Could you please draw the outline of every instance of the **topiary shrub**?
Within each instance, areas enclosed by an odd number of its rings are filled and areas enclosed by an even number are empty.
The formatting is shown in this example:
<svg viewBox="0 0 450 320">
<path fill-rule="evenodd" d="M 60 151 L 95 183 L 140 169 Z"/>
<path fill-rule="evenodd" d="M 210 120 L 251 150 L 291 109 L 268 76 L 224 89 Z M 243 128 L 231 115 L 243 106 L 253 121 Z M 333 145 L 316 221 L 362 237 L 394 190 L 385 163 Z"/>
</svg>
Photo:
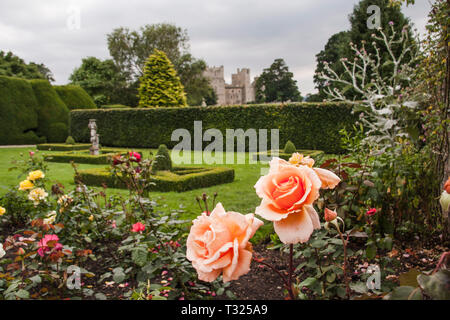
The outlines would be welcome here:
<svg viewBox="0 0 450 320">
<path fill-rule="evenodd" d="M 284 153 L 288 154 L 292 154 L 296 152 L 297 151 L 295 146 L 289 139 L 286 143 L 283 152 L 284 150 Z"/>
<path fill-rule="evenodd" d="M 93 100 L 85 90 L 81 87 L 77 85 L 63 85 L 59 86 L 53 86 L 58 95 L 66 105 L 69 110 L 78 109 L 96 109 L 97 107 Z"/>
<path fill-rule="evenodd" d="M 71 145 L 75 145 L 76 143 L 72 136 L 68 136 L 65 142 L 67 144 Z"/>
<path fill-rule="evenodd" d="M 66 124 L 61 122 L 56 122 L 58 123 L 54 123 L 50 124 L 48 131 L 47 136 L 48 141 L 53 142 L 59 143 L 61 142 L 65 142 L 68 135 L 68 128 Z"/>
<path fill-rule="evenodd" d="M 25 144 L 34 144 L 44 142 L 46 138 L 39 138 L 35 131 L 38 127 L 38 117 L 37 112 L 38 104 L 31 85 L 27 80 L 12 77 L 0 76 L 0 145 Z"/>
<path fill-rule="evenodd" d="M 68 135 L 68 128 L 69 110 L 68 108 L 58 95 L 54 89 L 47 80 L 29 80 L 33 89 L 37 101 L 38 127 L 37 134 L 47 137 L 47 142 L 64 142 Z"/>
<path fill-rule="evenodd" d="M 183 85 L 182 85 L 173 65 L 164 52 L 155 49 L 153 54 L 150 55 L 145 64 L 143 76 L 140 78 L 139 95 L 139 107 L 178 107 L 187 105 L 186 96 Z"/>
<path fill-rule="evenodd" d="M 152 166 L 152 172 L 163 171 L 171 171 L 172 169 L 172 163 L 168 149 L 166 145 L 163 144 L 159 146 L 159 147 Z"/>
</svg>

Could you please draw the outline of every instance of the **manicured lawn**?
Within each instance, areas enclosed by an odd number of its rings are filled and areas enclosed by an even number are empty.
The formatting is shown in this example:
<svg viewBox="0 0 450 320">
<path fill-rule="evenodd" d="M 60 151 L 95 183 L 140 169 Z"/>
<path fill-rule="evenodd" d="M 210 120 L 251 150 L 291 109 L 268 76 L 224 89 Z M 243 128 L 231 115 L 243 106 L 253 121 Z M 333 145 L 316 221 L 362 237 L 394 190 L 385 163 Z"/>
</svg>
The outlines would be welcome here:
<svg viewBox="0 0 450 320">
<path fill-rule="evenodd" d="M 182 193 L 172 192 L 151 192 L 151 198 L 157 201 L 160 209 L 164 210 L 177 209 L 182 208 L 185 212 L 186 217 L 193 218 L 199 214 L 199 209 L 195 197 L 200 195 L 204 192 L 211 196 L 216 192 L 218 193 L 218 201 L 222 202 L 226 209 L 230 211 L 237 211 L 243 213 L 252 213 L 260 201 L 255 192 L 253 187 L 261 174 L 261 168 L 268 167 L 261 164 L 249 164 L 249 156 L 245 153 L 245 164 L 238 164 L 230 165 L 228 164 L 214 165 L 202 164 L 205 166 L 225 166 L 235 168 L 235 181 L 232 183 L 215 186 L 208 188 L 194 190 Z M 20 172 L 16 170 L 10 172 L 8 169 L 13 166 L 12 159 L 21 159 L 20 154 L 27 156 L 29 151 L 37 151 L 33 148 L 8 148 L 6 149 L 0 149 L 0 196 L 6 193 L 11 186 L 17 186 L 19 182 L 26 177 L 20 176 Z M 73 169 L 70 164 L 48 162 L 49 169 L 46 173 L 52 184 L 59 183 L 63 185 L 67 192 L 73 189 L 75 185 L 73 179 Z M 120 194 L 125 196 L 129 193 L 124 190 L 116 189 L 109 189 L 107 194 Z M 105 165 L 99 165 L 79 164 L 79 169 L 83 169 L 99 167 L 105 167 Z M 148 157 L 151 150 L 147 149 L 136 149 L 144 153 L 144 157 Z M 226 158 L 225 152 L 223 155 L 224 163 Z M 194 158 L 194 152 L 192 152 L 190 157 Z M 44 153 L 46 151 L 38 151 Z"/>
</svg>

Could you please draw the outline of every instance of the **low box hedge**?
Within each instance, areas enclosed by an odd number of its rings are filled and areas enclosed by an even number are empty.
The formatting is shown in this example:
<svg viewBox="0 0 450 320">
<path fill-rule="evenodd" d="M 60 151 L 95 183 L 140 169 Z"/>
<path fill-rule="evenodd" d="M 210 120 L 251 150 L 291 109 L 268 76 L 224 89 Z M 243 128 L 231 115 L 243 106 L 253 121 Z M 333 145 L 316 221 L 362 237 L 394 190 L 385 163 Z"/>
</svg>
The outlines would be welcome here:
<svg viewBox="0 0 450 320">
<path fill-rule="evenodd" d="M 72 161 L 76 163 L 87 164 L 109 164 L 111 159 L 115 155 L 120 154 L 124 154 L 127 152 L 109 149 L 107 150 L 103 149 L 103 153 L 98 155 L 90 155 L 89 151 L 83 152 L 72 151 L 60 152 L 49 152 L 44 154 L 44 159 L 49 162 L 65 163 L 69 163 Z"/>
<path fill-rule="evenodd" d="M 194 189 L 203 188 L 226 183 L 230 183 L 234 181 L 235 174 L 234 169 L 225 167 L 206 168 L 202 167 L 175 167 L 173 171 L 158 171 L 151 179 L 154 184 L 149 189 L 149 191 L 171 192 L 169 191 L 183 192 Z M 79 170 L 79 177 L 84 184 L 91 186 L 105 186 L 112 188 L 126 188 L 123 182 L 112 175 L 107 168 L 94 168 L 90 169 Z"/>
<path fill-rule="evenodd" d="M 324 154 L 324 152 L 319 150 L 299 150 L 295 151 L 297 152 L 304 155 L 305 156 L 309 156 L 313 158 L 317 157 Z M 292 153 L 284 153 L 283 150 L 279 150 L 279 154 L 276 156 L 287 161 L 289 160 L 292 155 Z M 261 156 L 271 157 L 271 153 L 270 151 L 268 152 L 262 152 L 254 154 L 253 157 L 254 160 L 260 160 Z"/>
<path fill-rule="evenodd" d="M 35 147 L 39 150 L 44 151 L 66 151 L 83 150 L 87 150 L 90 148 L 91 144 L 77 144 L 73 145 L 61 143 L 46 143 L 44 144 L 39 144 Z"/>
<path fill-rule="evenodd" d="M 227 129 L 255 129 L 259 135 L 259 129 L 279 129 L 279 143 L 280 149 L 290 139 L 298 149 L 305 149 L 322 150 L 327 153 L 338 153 L 342 151 L 339 131 L 343 128 L 350 129 L 357 119 L 356 115 L 352 114 L 352 107 L 346 104 L 336 103 L 290 103 L 286 104 L 271 104 L 236 106 L 193 107 L 173 108 L 135 108 L 84 110 L 73 110 L 70 114 L 71 134 L 77 142 L 89 142 L 89 132 L 88 127 L 89 119 L 96 119 L 98 130 L 104 145 L 115 147 L 130 147 L 155 148 L 164 143 L 170 150 L 180 142 L 171 140 L 173 131 L 177 129 L 187 129 L 191 136 L 191 145 L 193 149 L 194 129 L 194 121 L 202 121 L 203 131 L 214 128 L 220 130 L 225 139 Z M 268 132 L 268 146 L 270 150 L 270 132 Z M 212 142 L 203 142 L 202 149 Z"/>
</svg>

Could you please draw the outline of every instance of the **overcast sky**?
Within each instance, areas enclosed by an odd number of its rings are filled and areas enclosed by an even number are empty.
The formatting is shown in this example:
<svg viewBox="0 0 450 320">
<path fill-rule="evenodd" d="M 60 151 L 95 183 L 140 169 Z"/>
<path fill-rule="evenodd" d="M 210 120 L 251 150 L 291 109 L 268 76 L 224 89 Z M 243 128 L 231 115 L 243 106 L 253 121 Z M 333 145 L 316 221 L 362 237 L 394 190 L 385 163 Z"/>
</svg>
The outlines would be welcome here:
<svg viewBox="0 0 450 320">
<path fill-rule="evenodd" d="M 331 35 L 349 28 L 348 16 L 358 0 L 176 0 L 0 0 L 0 50 L 13 52 L 28 62 L 45 63 L 54 74 L 57 84 L 66 84 L 74 68 L 80 66 L 82 57 L 93 56 L 103 59 L 110 58 L 105 37 L 115 28 L 122 26 L 137 30 L 141 25 L 166 22 L 174 23 L 178 26 L 187 29 L 190 39 L 190 50 L 195 57 L 202 58 L 211 66 L 224 65 L 226 80 L 230 82 L 231 74 L 238 68 L 247 67 L 251 68 L 251 77 L 256 76 L 277 58 L 284 58 L 299 84 L 300 90 L 303 95 L 314 92 L 313 76 L 316 64 L 315 55 L 322 49 Z M 416 0 L 416 5 L 402 9 L 406 16 L 410 17 L 419 31 L 423 34 L 430 6 L 428 0 Z M 77 28 L 77 12 L 80 12 L 79 28 Z"/>
</svg>

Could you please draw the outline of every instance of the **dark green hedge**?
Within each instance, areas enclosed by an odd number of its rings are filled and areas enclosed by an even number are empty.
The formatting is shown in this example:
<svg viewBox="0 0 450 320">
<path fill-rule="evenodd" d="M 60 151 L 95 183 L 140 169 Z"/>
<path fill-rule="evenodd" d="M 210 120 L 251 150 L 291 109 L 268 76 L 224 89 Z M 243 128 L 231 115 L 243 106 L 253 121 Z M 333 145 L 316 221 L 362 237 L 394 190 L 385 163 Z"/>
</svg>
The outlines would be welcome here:
<svg viewBox="0 0 450 320">
<path fill-rule="evenodd" d="M 38 134 L 47 137 L 47 142 L 64 142 L 68 135 L 68 128 L 69 110 L 68 108 L 58 95 L 55 90 L 47 80 L 29 80 L 33 88 L 34 93 L 38 103 L 37 113 L 38 115 Z"/>
<path fill-rule="evenodd" d="M 182 192 L 195 189 L 208 187 L 226 183 L 230 183 L 234 181 L 234 169 L 223 167 L 210 168 L 190 167 L 177 167 L 173 172 L 165 171 L 160 171 L 150 179 L 155 184 L 150 187 L 150 191 L 170 192 L 171 191 Z M 111 175 L 107 169 L 102 169 L 94 168 L 92 169 L 79 170 L 80 178 L 83 183 L 90 186 L 101 186 L 105 185 L 111 188 L 127 188 L 122 182 Z M 173 173 L 180 172 L 178 174 Z"/>
<path fill-rule="evenodd" d="M 77 109 L 97 109 L 97 107 L 93 100 L 85 90 L 81 87 L 77 85 L 63 85 L 59 86 L 53 86 L 59 96 L 70 110 Z"/>
<path fill-rule="evenodd" d="M 44 159 L 49 162 L 66 163 L 70 163 L 72 160 L 74 163 L 89 164 L 109 164 L 113 156 L 117 154 L 126 154 L 122 151 L 110 152 L 97 155 L 90 155 L 89 151 L 85 152 L 74 152 L 70 151 L 68 152 L 49 152 L 44 155 Z"/>
<path fill-rule="evenodd" d="M 140 108 L 97 110 L 75 110 L 71 112 L 71 133 L 75 140 L 81 142 L 89 142 L 89 134 L 87 126 L 90 119 L 97 119 L 97 125 L 101 143 L 108 146 L 125 147 L 149 147 L 156 148 L 161 144 L 166 144 L 170 149 L 178 143 L 171 141 L 172 132 L 180 127 L 189 130 L 193 142 L 194 121 L 203 121 L 203 131 L 212 128 L 217 128 L 225 135 L 227 129 L 280 129 L 280 149 L 290 139 L 298 149 L 307 149 L 322 150 L 328 153 L 341 152 L 341 148 L 339 130 L 345 127 L 349 127 L 356 121 L 356 117 L 351 114 L 351 107 L 347 105 L 334 103 L 292 103 L 283 105 L 268 104 L 260 105 L 215 107 L 155 108 Z M 205 147 L 211 142 L 204 142 Z M 267 136 L 270 140 L 270 131 Z"/>
<path fill-rule="evenodd" d="M 79 144 L 71 145 L 63 143 L 46 143 L 44 144 L 39 144 L 35 147 L 39 150 L 48 151 L 64 151 L 83 150 L 88 150 L 91 146 L 91 144 Z"/>
<path fill-rule="evenodd" d="M 31 85 L 27 80 L 10 77 L 0 76 L 0 145 L 23 144 L 33 144 L 41 142 L 46 139 L 38 137 L 35 132 L 38 127 L 38 119 L 37 112 L 38 104 Z"/>
</svg>

